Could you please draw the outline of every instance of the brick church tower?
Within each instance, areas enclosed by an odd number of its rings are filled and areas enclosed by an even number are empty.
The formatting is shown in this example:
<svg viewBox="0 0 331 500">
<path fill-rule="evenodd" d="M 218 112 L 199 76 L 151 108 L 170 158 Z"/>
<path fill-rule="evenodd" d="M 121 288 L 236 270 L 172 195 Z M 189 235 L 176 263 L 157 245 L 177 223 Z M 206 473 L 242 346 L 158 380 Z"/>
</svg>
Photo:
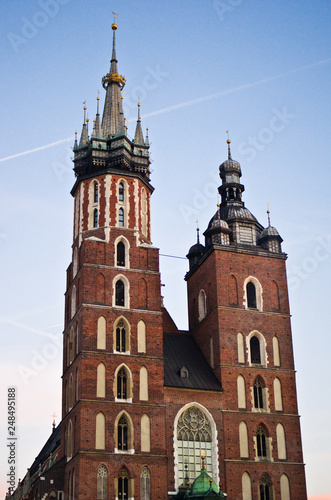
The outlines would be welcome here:
<svg viewBox="0 0 331 500">
<path fill-rule="evenodd" d="M 281 247 L 282 239 L 270 222 L 265 229 L 244 205 L 240 163 L 232 159 L 228 139 L 228 159 L 220 165 L 221 203 L 204 233 L 205 245 L 198 240 L 188 252 L 189 270 L 186 275 L 188 295 L 189 331 L 179 331 L 161 302 L 158 249 L 151 244 L 150 209 L 151 184 L 148 134 L 143 136 L 139 107 L 134 140 L 128 137 L 123 111 L 121 91 L 126 79 L 118 73 L 115 45 L 117 24 L 113 23 L 113 47 L 110 70 L 102 80 L 106 93 L 102 121 L 99 112 L 99 97 L 92 133 L 88 133 L 89 122 L 85 115 L 80 141 L 74 144 L 74 169 L 76 180 L 71 193 L 74 198 L 74 217 L 72 261 L 68 268 L 65 301 L 62 420 L 42 449 L 15 493 L 6 498 L 36 500 L 183 500 L 224 499 L 224 490 L 229 500 L 307 500 L 298 410 L 285 262 L 286 256 Z"/>
<path fill-rule="evenodd" d="M 61 440 L 66 458 L 64 493 L 66 498 L 76 498 L 90 500 L 98 498 L 137 498 L 138 484 L 134 485 L 134 477 L 142 478 L 142 488 L 150 489 L 150 475 L 159 478 L 152 486 L 152 498 L 165 498 L 167 467 L 164 430 L 165 410 L 163 403 L 163 369 L 162 346 L 163 338 L 158 251 L 150 242 L 150 197 L 154 189 L 150 183 L 148 137 L 143 137 L 139 110 L 134 140 L 128 138 L 123 113 L 121 92 L 126 79 L 118 73 L 115 46 L 115 34 L 117 26 L 113 23 L 113 47 L 110 71 L 102 80 L 106 93 L 102 123 L 99 114 L 99 102 L 91 138 L 88 134 L 88 121 L 85 117 L 80 142 L 74 142 L 74 171 L 77 179 L 71 192 L 74 198 L 74 232 L 71 263 L 67 271 L 67 284 L 65 313 L 63 387 L 63 415 Z"/>
<path fill-rule="evenodd" d="M 221 203 L 204 234 L 205 247 L 198 242 L 189 250 L 190 269 L 186 276 L 188 291 L 189 323 L 190 331 L 221 385 L 223 390 L 219 408 L 221 412 L 220 427 L 222 445 L 219 451 L 222 474 L 226 487 L 228 498 L 248 500 L 269 499 L 307 499 L 297 401 L 285 261 L 287 255 L 280 250 L 282 240 L 276 229 L 269 224 L 265 229 L 245 206 L 242 197 L 244 186 L 240 183 L 241 171 L 240 164 L 232 159 L 228 140 L 228 159 L 219 167 L 222 183 L 219 189 Z"/>
</svg>

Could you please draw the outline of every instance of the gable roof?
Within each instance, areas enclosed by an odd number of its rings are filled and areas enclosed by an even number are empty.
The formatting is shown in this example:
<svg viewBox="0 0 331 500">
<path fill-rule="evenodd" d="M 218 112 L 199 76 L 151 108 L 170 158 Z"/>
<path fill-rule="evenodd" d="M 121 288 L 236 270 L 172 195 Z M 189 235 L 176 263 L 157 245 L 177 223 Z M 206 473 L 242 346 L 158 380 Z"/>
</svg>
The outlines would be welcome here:
<svg viewBox="0 0 331 500">
<path fill-rule="evenodd" d="M 164 333 L 164 382 L 165 386 L 192 389 L 222 391 L 222 387 L 191 335 L 187 334 L 172 334 Z M 181 370 L 184 366 L 188 371 L 188 377 L 181 377 Z"/>
</svg>

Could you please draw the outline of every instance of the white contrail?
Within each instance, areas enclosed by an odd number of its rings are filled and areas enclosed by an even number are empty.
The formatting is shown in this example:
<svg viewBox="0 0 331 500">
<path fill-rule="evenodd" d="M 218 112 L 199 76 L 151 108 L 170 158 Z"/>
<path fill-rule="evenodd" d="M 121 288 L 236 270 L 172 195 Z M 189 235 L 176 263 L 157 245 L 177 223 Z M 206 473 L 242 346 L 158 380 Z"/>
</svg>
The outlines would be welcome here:
<svg viewBox="0 0 331 500">
<path fill-rule="evenodd" d="M 201 97 L 199 98 L 175 105 L 142 115 L 142 118 L 145 118 L 172 111 L 195 104 L 226 95 L 246 89 L 261 85 L 294 73 L 308 69 L 331 62 L 331 57 L 320 61 L 291 70 L 287 72 L 276 75 L 250 83 L 238 86 L 232 89 L 225 90 L 220 92 Z"/>
<path fill-rule="evenodd" d="M 39 151 L 45 149 L 58 145 L 65 142 L 73 141 L 75 139 L 72 137 L 64 139 L 42 146 L 29 150 L 19 153 L 3 158 L 0 159 L 0 163 L 1 162 L 15 158 Z"/>
<path fill-rule="evenodd" d="M 287 72 L 276 75 L 250 83 L 238 86 L 237 87 L 219 92 L 181 103 L 175 105 L 160 109 L 159 110 L 142 115 L 142 118 L 146 118 L 164 113 L 173 111 L 195 104 L 233 93 L 267 83 L 269 82 L 297 72 L 323 65 L 331 62 L 331 57 L 317 62 L 296 68 Z M 63 139 L 49 144 L 0 159 L 1 162 L 22 156 L 55 146 L 65 142 L 73 141 L 73 137 Z M 135 120 L 135 118 L 130 118 L 128 121 Z"/>
</svg>

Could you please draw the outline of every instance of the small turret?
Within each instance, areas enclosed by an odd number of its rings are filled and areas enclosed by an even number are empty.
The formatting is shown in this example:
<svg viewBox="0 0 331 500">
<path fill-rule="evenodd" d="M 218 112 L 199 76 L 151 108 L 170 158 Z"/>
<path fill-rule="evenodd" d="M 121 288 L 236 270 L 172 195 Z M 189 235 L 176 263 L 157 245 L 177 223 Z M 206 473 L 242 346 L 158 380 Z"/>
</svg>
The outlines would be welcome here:
<svg viewBox="0 0 331 500">
<path fill-rule="evenodd" d="M 84 119 L 81 136 L 79 144 L 79 147 L 85 146 L 88 142 L 89 141 L 88 134 L 88 120 L 86 117 L 86 106 L 84 106 Z"/>
<path fill-rule="evenodd" d="M 138 116 L 135 133 L 134 140 L 135 144 L 144 145 L 146 145 L 145 144 L 143 136 L 141 124 L 140 107 L 140 103 L 138 103 Z"/>
</svg>

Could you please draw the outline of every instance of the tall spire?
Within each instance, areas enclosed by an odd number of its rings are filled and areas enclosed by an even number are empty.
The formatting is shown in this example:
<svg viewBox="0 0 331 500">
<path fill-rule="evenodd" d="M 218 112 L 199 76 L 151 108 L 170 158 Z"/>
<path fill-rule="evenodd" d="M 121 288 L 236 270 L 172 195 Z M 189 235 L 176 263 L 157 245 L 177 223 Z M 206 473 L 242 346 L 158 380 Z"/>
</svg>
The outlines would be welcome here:
<svg viewBox="0 0 331 500">
<path fill-rule="evenodd" d="M 123 111 L 122 107 L 121 92 L 126 82 L 125 77 L 118 74 L 116 54 L 116 44 L 115 33 L 118 27 L 116 23 L 113 23 L 111 27 L 113 31 L 113 40 L 112 55 L 110 71 L 102 80 L 102 84 L 106 91 L 106 95 L 102 121 L 102 130 L 105 137 L 116 135 L 118 129 L 120 115 Z"/>
<path fill-rule="evenodd" d="M 100 121 L 99 107 L 99 103 L 100 99 L 101 98 L 97 97 L 97 110 L 95 122 L 94 127 L 92 134 L 93 137 L 101 138 L 103 136 L 102 129 Z"/>
<path fill-rule="evenodd" d="M 84 120 L 83 124 L 82 131 L 79 144 L 80 147 L 83 146 L 88 143 L 88 130 L 87 125 L 86 110 L 86 106 L 84 106 Z"/>
<path fill-rule="evenodd" d="M 138 102 L 138 116 L 135 134 L 134 139 L 135 144 L 140 144 L 144 145 L 144 141 L 141 124 L 140 107 L 140 102 Z"/>
</svg>

